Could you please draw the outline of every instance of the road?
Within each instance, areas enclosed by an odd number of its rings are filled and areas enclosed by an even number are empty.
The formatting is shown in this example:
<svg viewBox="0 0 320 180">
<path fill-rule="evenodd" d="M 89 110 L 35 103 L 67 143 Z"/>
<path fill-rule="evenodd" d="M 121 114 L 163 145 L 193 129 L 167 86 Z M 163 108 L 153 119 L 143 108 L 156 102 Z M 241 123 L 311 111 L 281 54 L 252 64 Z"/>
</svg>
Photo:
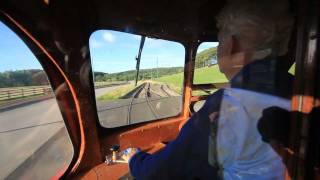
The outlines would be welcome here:
<svg viewBox="0 0 320 180">
<path fill-rule="evenodd" d="M 0 158 L 0 179 L 4 179 L 6 177 L 37 150 L 55 134 L 62 128 L 65 134 L 66 132 L 60 111 L 59 110 L 55 99 L 50 99 L 6 111 L 0 113 L 0 151 L 1 149 Z M 105 87 L 107 88 L 95 89 L 96 96 L 99 96 L 118 87 Z M 72 147 L 70 141 L 66 141 L 67 145 L 71 151 Z M 61 161 L 64 161 L 70 162 L 71 155 L 69 159 Z"/>
</svg>

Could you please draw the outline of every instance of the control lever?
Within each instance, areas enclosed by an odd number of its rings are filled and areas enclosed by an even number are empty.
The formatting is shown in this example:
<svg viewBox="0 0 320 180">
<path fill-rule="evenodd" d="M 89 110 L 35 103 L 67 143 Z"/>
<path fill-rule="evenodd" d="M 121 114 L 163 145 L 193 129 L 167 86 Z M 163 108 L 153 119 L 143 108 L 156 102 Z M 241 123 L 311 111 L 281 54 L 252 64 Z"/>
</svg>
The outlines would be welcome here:
<svg viewBox="0 0 320 180">
<path fill-rule="evenodd" d="M 109 154 L 108 156 L 107 154 L 105 162 L 108 165 L 110 165 L 114 163 L 127 163 L 126 161 L 119 158 L 120 156 L 121 158 L 121 154 L 119 154 L 120 146 L 121 145 L 116 145 L 118 144 L 114 145 L 109 149 L 112 151 L 111 158 Z"/>
<path fill-rule="evenodd" d="M 114 145 L 109 149 L 112 151 L 112 161 L 116 161 L 117 159 L 117 152 L 119 151 L 120 147 L 120 145 L 116 145 L 118 144 Z"/>
</svg>

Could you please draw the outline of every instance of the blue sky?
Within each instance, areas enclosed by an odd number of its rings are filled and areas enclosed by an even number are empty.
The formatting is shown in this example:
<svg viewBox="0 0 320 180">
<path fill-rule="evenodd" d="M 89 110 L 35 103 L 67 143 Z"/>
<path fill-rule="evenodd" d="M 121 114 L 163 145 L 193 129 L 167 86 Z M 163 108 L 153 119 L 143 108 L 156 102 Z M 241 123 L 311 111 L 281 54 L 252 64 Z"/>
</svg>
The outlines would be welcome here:
<svg viewBox="0 0 320 180">
<path fill-rule="evenodd" d="M 0 68 L 0 72 L 11 70 L 33 69 L 42 69 L 41 66 L 33 54 L 20 38 L 8 28 L 0 21 L 0 61 L 1 63 Z"/>
<path fill-rule="evenodd" d="M 90 48 L 91 58 L 93 65 L 95 71 L 99 71 L 111 73 L 114 72 L 118 72 L 135 69 L 136 64 L 135 57 L 137 56 L 141 37 L 137 35 L 113 31 L 105 30 L 100 30 L 92 34 L 90 38 Z M 157 39 L 146 38 L 142 54 L 141 60 L 141 64 L 140 68 L 143 69 L 161 67 L 169 67 L 184 66 L 185 49 L 182 44 L 163 40 Z M 199 46 L 199 51 L 210 47 L 217 46 L 217 43 L 206 43 Z"/>
<path fill-rule="evenodd" d="M 136 62 L 135 58 L 138 52 L 140 40 L 140 36 L 120 32 L 105 30 L 101 30 L 93 33 L 90 38 L 89 44 L 92 63 L 94 71 L 98 71 L 110 73 L 118 72 L 135 69 Z M 0 68 L 0 72 L 11 70 L 34 69 L 42 69 L 41 66 L 33 54 L 18 36 L 9 29 L 2 23 L 0 21 L 0 57 L 1 63 Z M 168 67 L 183 66 L 184 64 L 185 48 L 180 44 L 175 42 L 146 38 L 146 40 L 142 54 L 141 61 L 141 69 L 161 67 Z M 202 43 L 198 50 L 200 51 L 210 47 L 217 46 L 217 43 Z"/>
</svg>

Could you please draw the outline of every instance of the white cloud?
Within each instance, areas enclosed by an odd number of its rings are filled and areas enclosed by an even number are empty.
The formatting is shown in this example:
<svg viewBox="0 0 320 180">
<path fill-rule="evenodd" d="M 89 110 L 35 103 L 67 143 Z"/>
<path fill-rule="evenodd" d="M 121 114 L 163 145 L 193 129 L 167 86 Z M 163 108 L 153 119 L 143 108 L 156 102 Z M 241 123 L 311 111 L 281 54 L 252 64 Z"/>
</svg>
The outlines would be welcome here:
<svg viewBox="0 0 320 180">
<path fill-rule="evenodd" d="M 107 42 L 110 43 L 116 42 L 115 41 L 115 37 L 112 33 L 108 32 L 106 32 L 102 34 L 103 39 Z"/>
</svg>

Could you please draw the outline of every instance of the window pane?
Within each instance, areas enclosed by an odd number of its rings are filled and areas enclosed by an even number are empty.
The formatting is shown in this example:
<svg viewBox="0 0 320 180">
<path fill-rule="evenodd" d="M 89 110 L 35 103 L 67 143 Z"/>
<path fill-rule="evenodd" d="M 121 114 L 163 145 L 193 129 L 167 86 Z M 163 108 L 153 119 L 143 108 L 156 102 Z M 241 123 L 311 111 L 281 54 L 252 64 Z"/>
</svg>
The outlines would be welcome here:
<svg viewBox="0 0 320 180">
<path fill-rule="evenodd" d="M 66 169 L 71 161 L 73 154 L 73 148 L 55 98 L 47 78 L 46 73 L 42 70 L 41 66 L 32 53 L 18 36 L 0 22 L 0 64 L 0 144 L 1 153 L 0 158 L 0 179 L 49 179 L 58 173 Z"/>
<path fill-rule="evenodd" d="M 94 79 L 96 86 L 96 94 L 98 114 L 101 125 L 105 127 L 116 127 L 175 116 L 181 112 L 181 91 L 183 80 L 183 71 L 185 50 L 183 46 L 179 43 L 156 39 L 146 38 L 144 44 L 141 55 L 140 67 L 137 86 L 135 86 L 135 82 L 137 74 L 137 60 L 141 40 L 141 36 L 120 32 L 105 30 L 94 32 L 90 39 L 90 50 L 94 74 Z"/>
<path fill-rule="evenodd" d="M 195 63 L 194 77 L 193 84 L 203 84 L 214 83 L 227 82 L 227 80 L 224 74 L 220 72 L 219 68 L 217 64 L 217 50 L 218 42 L 203 42 L 198 48 Z"/>
<path fill-rule="evenodd" d="M 295 74 L 295 65 L 296 67 L 295 63 L 293 64 L 292 65 L 289 70 L 288 72 L 294 76 Z"/>
</svg>

